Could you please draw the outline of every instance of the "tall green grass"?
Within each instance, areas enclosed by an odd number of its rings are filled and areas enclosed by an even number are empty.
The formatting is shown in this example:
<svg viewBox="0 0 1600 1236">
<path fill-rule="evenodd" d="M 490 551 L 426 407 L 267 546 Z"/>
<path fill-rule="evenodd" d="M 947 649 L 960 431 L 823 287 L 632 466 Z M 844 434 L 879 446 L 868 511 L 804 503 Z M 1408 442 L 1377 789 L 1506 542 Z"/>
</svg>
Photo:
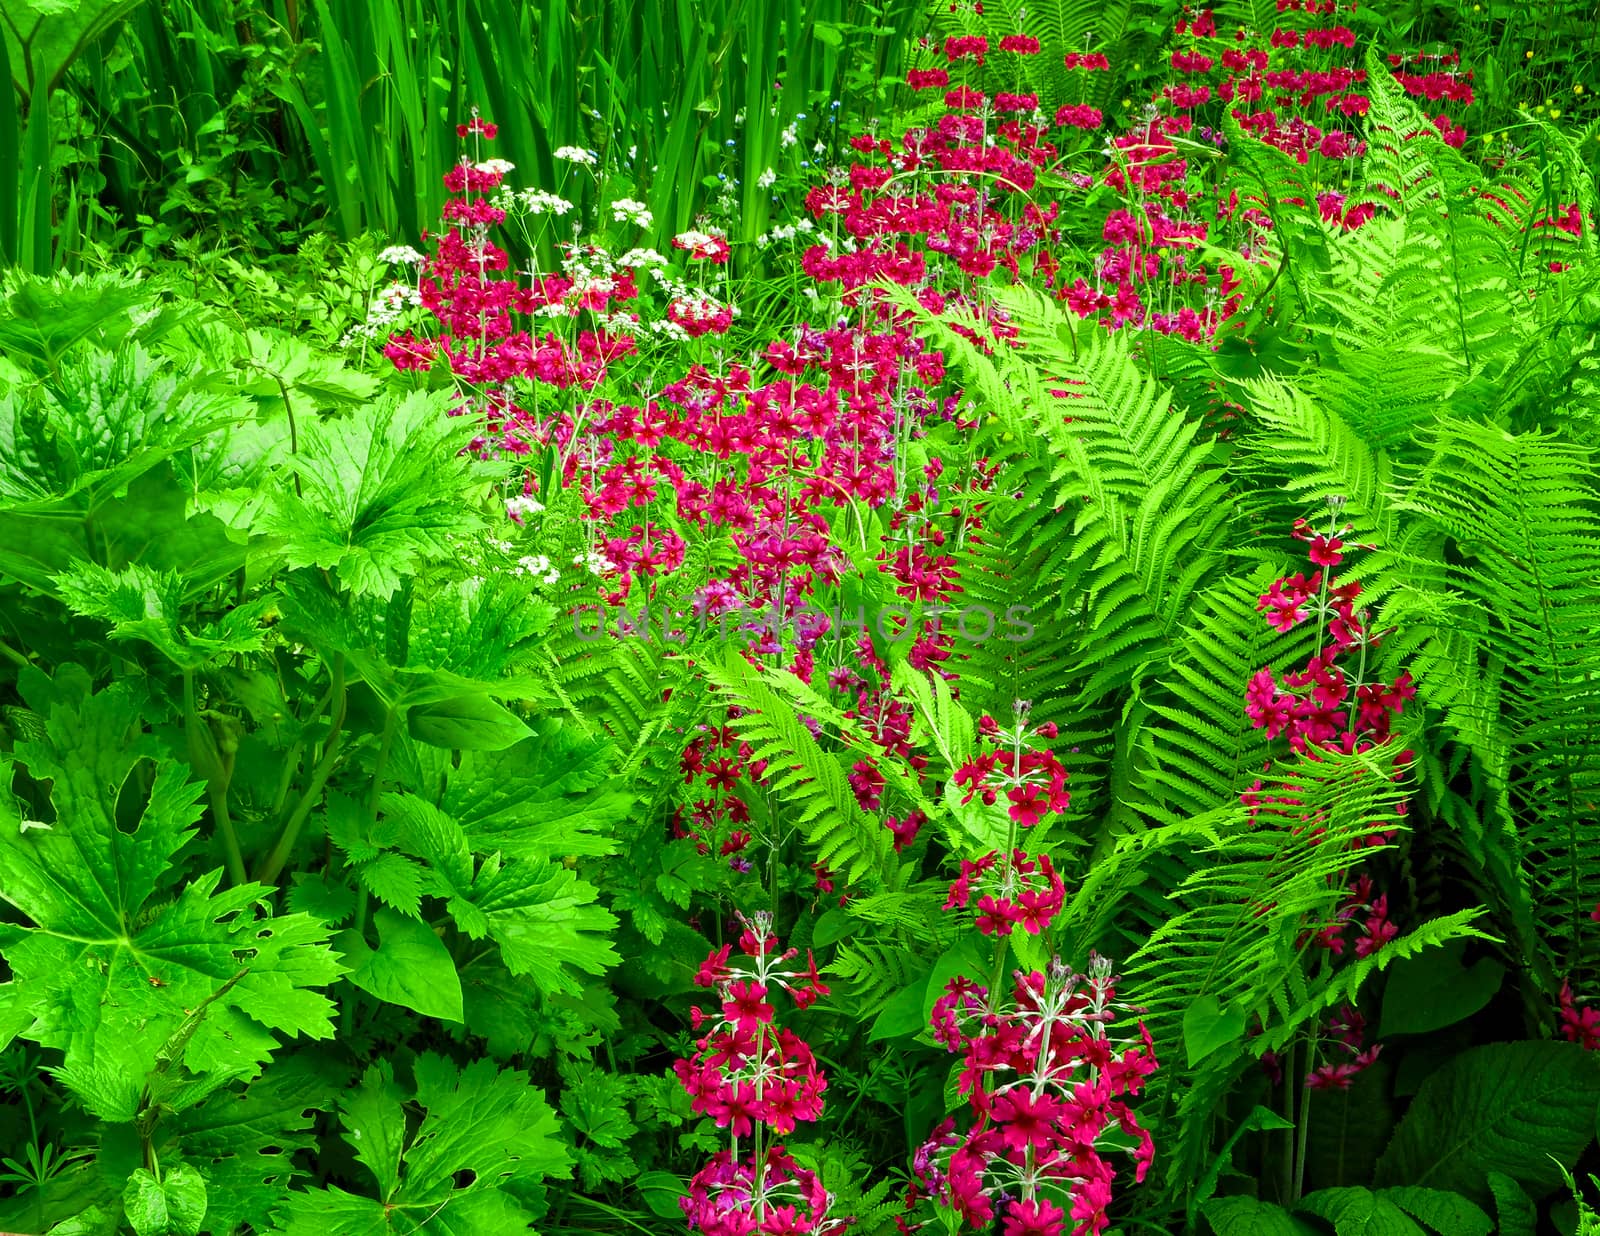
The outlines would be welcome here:
<svg viewBox="0 0 1600 1236">
<path fill-rule="evenodd" d="M 710 199 L 719 170 L 736 179 L 736 214 L 748 236 L 765 226 L 770 196 L 755 181 L 785 154 L 779 135 L 797 114 L 838 99 L 842 117 L 872 112 L 886 82 L 898 77 L 925 4 L 915 0 L 541 0 L 110 0 L 115 26 L 83 39 L 57 99 L 33 98 L 18 84 L 0 104 L 0 258 L 35 270 L 68 261 L 81 236 L 125 244 L 143 218 L 180 230 L 195 201 L 240 202 L 239 187 L 278 186 L 268 221 L 287 237 L 325 219 L 342 238 L 368 231 L 412 241 L 435 222 L 443 199 L 442 176 L 459 155 L 454 127 L 476 109 L 501 127 L 492 153 L 518 165 L 514 182 L 580 197 L 596 189 L 552 154 L 566 144 L 600 152 L 612 191 L 649 202 L 660 238 L 686 226 Z M 71 121 L 71 175 L 51 177 L 66 140 L 51 128 Z"/>
</svg>

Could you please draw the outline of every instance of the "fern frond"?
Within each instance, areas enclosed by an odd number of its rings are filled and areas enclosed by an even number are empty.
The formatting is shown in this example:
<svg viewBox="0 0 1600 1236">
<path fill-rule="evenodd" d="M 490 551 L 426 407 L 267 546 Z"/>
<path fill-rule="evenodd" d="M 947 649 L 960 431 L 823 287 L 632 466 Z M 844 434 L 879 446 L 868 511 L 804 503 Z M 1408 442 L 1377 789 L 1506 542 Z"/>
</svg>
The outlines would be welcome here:
<svg viewBox="0 0 1600 1236">
<path fill-rule="evenodd" d="M 752 749 L 751 760 L 767 761 L 766 782 L 784 804 L 786 818 L 816 850 L 818 861 L 851 881 L 870 885 L 887 882 L 896 866 L 890 832 L 860 807 L 839 756 L 825 750 L 802 722 L 787 688 L 798 679 L 786 671 L 759 671 L 735 651 L 730 651 L 721 665 L 706 666 L 706 677 L 719 688 L 726 700 L 744 711 L 732 723 Z"/>
</svg>

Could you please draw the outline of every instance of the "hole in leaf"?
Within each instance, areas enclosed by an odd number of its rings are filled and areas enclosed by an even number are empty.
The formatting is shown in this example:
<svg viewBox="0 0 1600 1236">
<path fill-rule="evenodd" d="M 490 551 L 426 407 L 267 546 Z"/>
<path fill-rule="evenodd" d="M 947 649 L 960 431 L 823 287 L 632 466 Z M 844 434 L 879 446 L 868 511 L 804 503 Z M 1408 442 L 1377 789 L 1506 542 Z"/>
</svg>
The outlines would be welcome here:
<svg viewBox="0 0 1600 1236">
<path fill-rule="evenodd" d="M 10 785 L 20 816 L 24 822 L 23 831 L 27 831 L 30 824 L 42 827 L 53 826 L 57 819 L 57 814 L 52 801 L 53 781 L 49 779 L 36 780 L 20 766 L 16 766 Z"/>
<path fill-rule="evenodd" d="M 136 832 L 149 805 L 156 769 L 154 762 L 148 758 L 141 758 L 131 768 L 118 790 L 114 810 L 115 825 L 120 833 L 129 834 Z"/>
<path fill-rule="evenodd" d="M 477 1182 L 477 1173 L 471 1169 L 462 1169 L 454 1174 L 455 1187 L 459 1189 L 467 1189 Z"/>
</svg>

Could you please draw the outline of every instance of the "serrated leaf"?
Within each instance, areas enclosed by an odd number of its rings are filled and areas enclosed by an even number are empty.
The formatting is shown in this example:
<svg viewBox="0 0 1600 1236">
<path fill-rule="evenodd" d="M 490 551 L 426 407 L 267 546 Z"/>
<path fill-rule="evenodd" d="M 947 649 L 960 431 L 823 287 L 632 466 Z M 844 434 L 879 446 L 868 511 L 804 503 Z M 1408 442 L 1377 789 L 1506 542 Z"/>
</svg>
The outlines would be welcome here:
<svg viewBox="0 0 1600 1236">
<path fill-rule="evenodd" d="M 1405 1186 L 1386 1189 L 1381 1195 L 1442 1236 L 1489 1236 L 1495 1226 L 1482 1209 L 1460 1194 L 1434 1189 Z"/>
<path fill-rule="evenodd" d="M 203 1103 L 166 1117 L 157 1126 L 158 1147 L 164 1162 L 181 1155 L 185 1161 L 200 1168 L 208 1182 L 207 1220 L 214 1231 L 231 1232 L 246 1224 L 264 1231 L 268 1214 L 304 1170 L 296 1164 L 296 1154 L 311 1149 L 314 1113 L 329 1109 L 343 1078 L 319 1069 L 302 1056 L 276 1059 L 268 1070 L 240 1091 L 229 1089 L 210 1095 Z"/>
<path fill-rule="evenodd" d="M 455 750 L 498 751 L 513 746 L 530 734 L 527 725 L 502 705 L 484 695 L 461 696 L 411 708 L 407 714 L 408 731 L 416 740 L 441 748 Z"/>
<path fill-rule="evenodd" d="M 179 451 L 201 441 L 214 430 L 248 417 L 248 408 L 238 399 L 184 390 L 165 364 L 134 342 L 112 354 L 88 352 L 66 361 L 43 383 L 36 396 L 0 395 L 0 510 L 45 511 L 62 507 L 69 498 L 91 506 L 99 496 L 125 492 L 132 481 Z"/>
<path fill-rule="evenodd" d="M 440 806 L 465 829 L 476 851 L 496 850 L 510 857 L 531 859 L 614 853 L 617 845 L 610 835 L 625 818 L 632 799 L 607 783 L 616 763 L 615 749 L 609 742 L 582 736 L 557 720 L 545 718 L 536 721 L 536 736 L 500 752 L 464 752 L 457 769 L 451 770 Z"/>
<path fill-rule="evenodd" d="M 345 1138 L 358 1158 L 372 1173 L 376 1181 L 380 1199 L 389 1201 L 399 1186 L 401 1157 L 404 1149 L 406 1126 L 402 1090 L 395 1084 L 392 1068 L 387 1061 L 378 1061 L 368 1066 L 359 1087 L 349 1092 L 341 1103 L 341 1114 Z"/>
<path fill-rule="evenodd" d="M 220 871 L 193 876 L 173 894 L 165 886 L 175 854 L 191 836 L 202 786 L 187 780 L 187 769 L 141 732 L 138 698 L 114 687 L 74 707 L 55 706 L 43 740 L 17 744 L 14 755 L 38 782 L 48 782 L 57 817 L 50 829 L 22 829 L 14 800 L 0 794 L 0 897 L 38 927 L 0 924 L 0 950 L 14 973 L 13 998 L 37 1018 L 25 1036 L 63 1052 L 67 1070 L 121 1069 L 142 1078 L 189 1011 L 207 1003 L 243 970 L 208 1017 L 231 1030 L 236 1046 L 223 1055 L 222 1037 L 195 1037 L 187 1064 L 196 1071 L 253 1069 L 244 1055 L 271 1050 L 269 1030 L 315 1037 L 331 1036 L 331 1001 L 313 989 L 331 983 L 340 973 L 321 925 L 302 915 L 270 916 L 262 887 L 248 884 L 219 893 Z M 117 794 L 145 758 L 156 762 L 142 814 L 130 832 L 117 826 Z"/>
<path fill-rule="evenodd" d="M 546 862 L 515 861 L 493 870 L 487 862 L 474 881 L 471 900 L 488 919 L 488 934 L 500 945 L 503 961 L 513 974 L 527 977 L 546 993 L 578 990 L 580 985 L 567 968 L 598 976 L 620 960 L 607 936 L 616 926 L 615 916 L 595 903 L 598 892 L 565 867 Z"/>
<path fill-rule="evenodd" d="M 1301 1199 L 1296 1209 L 1327 1220 L 1333 1224 L 1335 1236 L 1428 1236 L 1423 1230 L 1396 1205 L 1385 1196 L 1360 1187 L 1322 1189 Z"/>
<path fill-rule="evenodd" d="M 448 950 L 431 927 L 387 909 L 380 909 L 372 916 L 379 935 L 379 947 L 374 950 L 354 931 L 341 932 L 333 944 L 345 954 L 347 964 L 353 966 L 349 981 L 378 999 L 411 1009 L 423 1015 L 459 1023 L 462 1019 L 462 995 L 459 976 Z"/>
<path fill-rule="evenodd" d="M 1213 1198 L 1200 1208 L 1215 1236 L 1318 1236 L 1317 1230 L 1308 1223 L 1278 1206 L 1247 1197 Z"/>
<path fill-rule="evenodd" d="M 340 925 L 354 913 L 356 906 L 356 895 L 347 885 L 320 872 L 295 872 L 286 899 L 290 909 L 332 926 Z"/>
<path fill-rule="evenodd" d="M 259 623 L 276 602 L 267 596 L 233 608 L 217 620 L 190 631 L 181 622 L 185 588 L 181 575 L 175 571 L 159 573 L 136 562 L 115 573 L 90 562 L 78 562 L 66 573 L 56 576 L 53 582 L 60 598 L 76 613 L 110 623 L 112 639 L 147 642 L 181 669 L 195 669 L 219 657 L 259 651 L 264 637 Z"/>
<path fill-rule="evenodd" d="M 291 466 L 302 482 L 300 495 L 288 487 L 279 493 L 263 517 L 263 530 L 283 538 L 281 550 L 291 568 L 316 567 L 335 572 L 343 587 L 354 594 L 388 597 L 423 563 L 453 555 L 452 538 L 477 534 L 485 523 L 470 495 L 483 469 L 461 455 L 460 425 L 447 416 L 442 399 L 415 392 L 402 399 L 385 398 L 343 417 L 326 419 L 308 426 Z"/>
<path fill-rule="evenodd" d="M 401 1179 L 386 1202 L 376 1202 L 336 1189 L 314 1189 L 289 1195 L 278 1214 L 280 1236 L 376 1236 L 377 1232 L 418 1236 L 466 1236 L 470 1233 L 507 1232 L 526 1230 L 533 1217 L 519 1201 L 522 1191 L 547 1177 L 570 1175 L 571 1157 L 557 1136 L 558 1119 L 524 1072 L 498 1070 L 492 1061 L 480 1060 L 462 1070 L 436 1054 L 424 1053 L 415 1060 L 416 1103 L 424 1109 L 422 1121 L 402 1155 Z"/>
<path fill-rule="evenodd" d="M 1536 1236 L 1537 1214 L 1534 1203 L 1516 1180 L 1498 1171 L 1491 1171 L 1486 1175 L 1494 1203 L 1498 1236 Z"/>
<path fill-rule="evenodd" d="M 1499 1171 L 1515 1179 L 1537 1197 L 1554 1190 L 1561 1182 L 1558 1164 L 1571 1164 L 1595 1136 L 1595 1110 L 1600 1101 L 1600 1061 L 1575 1044 L 1531 1041 L 1481 1046 L 1457 1056 L 1424 1081 L 1378 1165 L 1378 1184 L 1409 1184 L 1459 1192 L 1476 1201 L 1489 1202 L 1488 1171 Z"/>
<path fill-rule="evenodd" d="M 381 385 L 374 376 L 349 368 L 339 355 L 315 350 L 303 341 L 286 333 L 253 329 L 245 333 L 249 353 L 243 363 L 267 376 L 269 381 L 262 384 L 262 394 L 281 395 L 284 387 L 293 393 L 294 398 L 320 404 L 357 404 L 371 398 Z"/>
<path fill-rule="evenodd" d="M 420 865 L 405 856 L 392 852 L 385 852 L 355 867 L 356 877 L 366 889 L 386 905 L 401 914 L 413 919 L 420 918 L 420 903 L 422 890 L 427 874 Z"/>
<path fill-rule="evenodd" d="M 560 1108 L 575 1129 L 596 1146 L 611 1149 L 619 1148 L 637 1131 L 637 1127 L 627 1114 L 626 1097 L 622 1083 L 616 1076 L 597 1069 L 588 1069 L 575 1078 L 570 1078 L 560 1093 Z"/>
</svg>

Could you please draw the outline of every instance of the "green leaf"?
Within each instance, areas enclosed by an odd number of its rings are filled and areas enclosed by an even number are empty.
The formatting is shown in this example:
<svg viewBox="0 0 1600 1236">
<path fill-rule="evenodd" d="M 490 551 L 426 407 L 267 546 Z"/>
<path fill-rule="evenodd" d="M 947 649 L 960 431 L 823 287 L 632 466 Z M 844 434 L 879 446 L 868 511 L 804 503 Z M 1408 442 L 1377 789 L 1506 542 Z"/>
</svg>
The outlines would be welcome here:
<svg viewBox="0 0 1600 1236">
<path fill-rule="evenodd" d="M 1276 1205 L 1248 1197 L 1235 1196 L 1213 1199 L 1202 1206 L 1202 1212 L 1216 1236 L 1318 1236 L 1317 1230 L 1303 1220 Z"/>
<path fill-rule="evenodd" d="M 375 1236 L 379 1233 L 413 1236 L 449 1236 L 526 1230 L 534 1219 L 520 1200 L 545 1177 L 570 1175 L 571 1156 L 558 1137 L 558 1118 L 524 1072 L 498 1070 L 492 1061 L 479 1060 L 461 1070 L 440 1056 L 424 1052 L 415 1061 L 415 1100 L 425 1114 L 401 1157 L 400 1181 L 380 1203 L 336 1189 L 315 1189 L 288 1194 L 277 1213 L 280 1236 Z M 385 1075 L 369 1073 L 367 1080 L 388 1092 Z"/>
<path fill-rule="evenodd" d="M 620 1078 L 596 1068 L 589 1068 L 568 1079 L 560 1094 L 560 1108 L 575 1130 L 596 1146 L 611 1149 L 621 1148 L 638 1128 L 627 1114 L 624 1088 Z"/>
<path fill-rule="evenodd" d="M 54 823 L 24 830 L 13 798 L 0 794 L 0 897 L 36 926 L 0 924 L 0 951 L 14 972 L 13 998 L 37 1019 L 23 1035 L 62 1052 L 70 1076 L 93 1077 L 110 1068 L 140 1079 L 191 1011 L 225 992 L 186 1047 L 186 1064 L 197 1072 L 251 1073 L 273 1046 L 268 1031 L 331 1037 L 331 1001 L 313 989 L 331 983 L 340 973 L 322 926 L 304 915 L 271 916 L 263 887 L 248 884 L 219 893 L 220 871 L 192 876 L 178 888 L 169 887 L 173 858 L 192 836 L 202 789 L 159 743 L 142 733 L 139 696 L 114 686 L 74 707 L 56 705 L 41 739 L 17 744 L 14 756 L 37 782 L 49 784 Z M 118 827 L 118 799 L 148 795 L 132 828 Z M 9 782 L 10 764 L 0 764 L 0 774 Z"/>
<path fill-rule="evenodd" d="M 1499 1171 L 1489 1171 L 1487 1178 L 1495 1207 L 1498 1236 L 1535 1236 L 1537 1221 L 1535 1205 L 1520 1184 L 1513 1178 Z"/>
<path fill-rule="evenodd" d="M 859 924 L 847 911 L 841 908 L 834 908 L 825 912 L 813 925 L 812 942 L 815 947 L 820 948 L 830 945 L 853 934 Z"/>
<path fill-rule="evenodd" d="M 233 1232 L 246 1223 L 254 1230 L 266 1230 L 269 1212 L 289 1190 L 291 1183 L 305 1174 L 299 1162 L 312 1163 L 314 1113 L 328 1110 L 344 1081 L 342 1073 L 300 1055 L 275 1059 L 271 1067 L 242 1090 L 226 1089 L 214 1093 L 198 1105 L 166 1117 L 157 1126 L 158 1147 L 163 1163 L 181 1154 L 185 1161 L 200 1168 L 208 1183 L 207 1222 L 215 1232 Z"/>
<path fill-rule="evenodd" d="M 164 1172 L 161 1184 L 167 1207 L 169 1230 L 172 1236 L 198 1236 L 207 1211 L 207 1188 L 205 1180 L 196 1169 L 186 1164 L 176 1164 Z"/>
<path fill-rule="evenodd" d="M 276 602 L 270 595 L 232 608 L 219 619 L 192 631 L 181 624 L 185 587 L 181 575 L 174 570 L 160 574 L 136 562 L 116 573 L 89 562 L 79 562 L 53 580 L 59 596 L 73 612 L 110 623 L 112 639 L 147 642 L 182 669 L 195 669 L 216 658 L 259 651 L 262 645 L 261 621 Z"/>
<path fill-rule="evenodd" d="M 198 1236 L 207 1208 L 206 1182 L 194 1168 L 184 1164 L 179 1164 L 168 1169 L 159 1182 L 150 1171 L 140 1167 L 133 1172 L 123 1191 L 124 1217 L 138 1236 Z"/>
<path fill-rule="evenodd" d="M 915 1034 L 925 1027 L 923 1012 L 925 982 L 916 982 L 904 988 L 891 998 L 874 1020 L 867 1037 L 869 1042 L 892 1038 L 899 1038 Z"/>
<path fill-rule="evenodd" d="M 598 892 L 566 868 L 544 860 L 506 860 L 498 853 L 486 855 L 475 867 L 466 831 L 444 812 L 414 795 L 388 794 L 381 799 L 385 816 L 396 827 L 400 846 L 423 860 L 428 873 L 424 891 L 443 899 L 455 923 L 472 939 L 492 938 L 500 947 L 503 962 L 514 975 L 529 977 L 543 992 L 577 991 L 580 985 L 566 967 L 597 975 L 619 960 L 605 936 L 616 926 L 613 914 L 595 904 Z"/>
<path fill-rule="evenodd" d="M 355 967 L 348 977 L 353 984 L 384 1002 L 401 1005 L 426 1016 L 459 1023 L 462 1019 L 462 994 L 459 976 L 448 950 L 430 926 L 386 909 L 380 909 L 372 916 L 381 942 L 374 951 L 358 933 L 348 930 L 337 935 L 333 945 L 346 955 L 346 962 Z"/>
<path fill-rule="evenodd" d="M 1423 1034 L 1452 1025 L 1481 1010 L 1498 991 L 1505 972 L 1504 966 L 1490 957 L 1480 958 L 1471 968 L 1464 968 L 1460 962 L 1467 943 L 1463 940 L 1452 940 L 1442 946 L 1394 963 L 1385 987 L 1379 1034 L 1381 1038 L 1396 1034 Z"/>
<path fill-rule="evenodd" d="M 0 37 L 4 37 L 17 92 L 25 98 L 44 97 L 83 50 L 108 31 L 138 4 L 140 0 L 0 0 Z M 38 78 L 21 67 L 30 63 L 37 66 Z"/>
<path fill-rule="evenodd" d="M 408 730 L 413 738 L 437 747 L 456 750 L 501 751 L 528 737 L 528 726 L 502 705 L 482 695 L 465 695 L 412 708 L 407 713 Z"/>
<path fill-rule="evenodd" d="M 448 783 L 440 804 L 444 811 L 463 825 L 476 852 L 495 850 L 514 858 L 543 858 L 614 853 L 616 844 L 610 835 L 626 817 L 632 798 L 613 787 L 611 778 L 616 762 L 615 748 L 605 740 L 585 737 L 556 719 L 544 718 L 536 722 L 537 736 L 500 752 L 465 751 L 457 768 L 447 772 Z"/>
<path fill-rule="evenodd" d="M 140 1167 L 133 1172 L 123 1191 L 124 1216 L 137 1236 L 167 1236 L 169 1225 L 167 1200 L 161 1185 L 150 1171 Z"/>
<path fill-rule="evenodd" d="M 53 1225 L 48 1229 L 47 1236 L 117 1236 L 121 1229 L 121 1215 L 104 1206 L 96 1204 L 71 1217 Z"/>
<path fill-rule="evenodd" d="M 1297 1209 L 1330 1221 L 1334 1225 L 1335 1236 L 1428 1236 L 1425 1232 L 1392 1201 L 1365 1188 L 1347 1187 L 1320 1190 L 1301 1199 Z"/>
<path fill-rule="evenodd" d="M 678 1199 L 686 1195 L 681 1180 L 673 1174 L 662 1171 L 654 1171 L 641 1174 L 634 1182 L 634 1186 L 651 1212 L 664 1219 L 681 1220 L 684 1215 Z"/>
<path fill-rule="evenodd" d="M 1267 1107 L 1257 1105 L 1229 1136 L 1227 1140 L 1193 1190 L 1188 1208 L 1189 1222 L 1193 1223 L 1195 1212 L 1213 1196 L 1223 1173 L 1231 1169 L 1233 1152 L 1238 1142 L 1249 1133 L 1259 1131 L 1275 1131 L 1294 1128 L 1293 1122 Z"/>
<path fill-rule="evenodd" d="M 368 1065 L 359 1087 L 349 1092 L 340 1105 L 345 1139 L 351 1146 L 358 1160 L 371 1171 L 377 1183 L 380 1198 L 386 1201 L 392 1198 L 399 1185 L 401 1159 L 404 1148 L 406 1125 L 402 1091 L 395 1084 L 391 1065 L 385 1060 Z"/>
<path fill-rule="evenodd" d="M 358 404 L 372 397 L 380 385 L 377 378 L 348 367 L 340 356 L 317 350 L 293 335 L 252 329 L 245 334 L 249 355 L 240 362 L 262 373 L 269 380 L 260 383 L 261 393 L 291 398 L 303 409 L 305 401 L 324 406 L 334 404 Z M 283 388 L 288 388 L 293 396 L 283 396 Z"/>
<path fill-rule="evenodd" d="M 1188 1066 L 1192 1068 L 1203 1059 L 1223 1047 L 1241 1040 L 1245 1030 L 1246 1010 L 1231 1001 L 1225 1008 L 1215 995 L 1201 995 L 1186 1008 L 1182 1020 L 1182 1030 Z"/>
<path fill-rule="evenodd" d="M 1442 1236 L 1489 1236 L 1495 1226 L 1483 1210 L 1460 1194 L 1440 1190 L 1407 1186 L 1385 1189 L 1382 1195 Z"/>
<path fill-rule="evenodd" d="M 401 400 L 390 396 L 344 417 L 326 419 L 308 426 L 291 466 L 300 479 L 301 494 L 287 487 L 278 494 L 262 519 L 262 530 L 283 537 L 281 550 L 291 568 L 316 567 L 335 572 L 344 588 L 359 595 L 390 596 L 422 564 L 454 555 L 454 539 L 477 534 L 485 524 L 473 495 L 484 469 L 461 454 L 461 424 L 448 416 L 442 399 L 415 392 Z"/>
<path fill-rule="evenodd" d="M 1462 1193 L 1475 1201 L 1488 1202 L 1491 1193 L 1486 1174 L 1495 1170 L 1510 1175 L 1537 1197 L 1554 1190 L 1561 1182 L 1558 1164 L 1572 1164 L 1595 1135 L 1595 1112 L 1600 1100 L 1600 1061 L 1575 1044 L 1531 1041 L 1482 1046 L 1460 1054 L 1424 1081 L 1380 1161 L 1377 1173 L 1378 1184 L 1412 1184 Z"/>
<path fill-rule="evenodd" d="M 165 362 L 152 356 L 135 341 L 113 355 L 93 351 L 70 358 L 32 394 L 0 394 L 0 510 L 46 511 L 60 509 L 75 497 L 86 515 L 101 495 L 126 493 L 130 483 L 168 458 L 233 422 L 251 419 L 249 407 L 236 398 L 182 389 Z"/>
</svg>

